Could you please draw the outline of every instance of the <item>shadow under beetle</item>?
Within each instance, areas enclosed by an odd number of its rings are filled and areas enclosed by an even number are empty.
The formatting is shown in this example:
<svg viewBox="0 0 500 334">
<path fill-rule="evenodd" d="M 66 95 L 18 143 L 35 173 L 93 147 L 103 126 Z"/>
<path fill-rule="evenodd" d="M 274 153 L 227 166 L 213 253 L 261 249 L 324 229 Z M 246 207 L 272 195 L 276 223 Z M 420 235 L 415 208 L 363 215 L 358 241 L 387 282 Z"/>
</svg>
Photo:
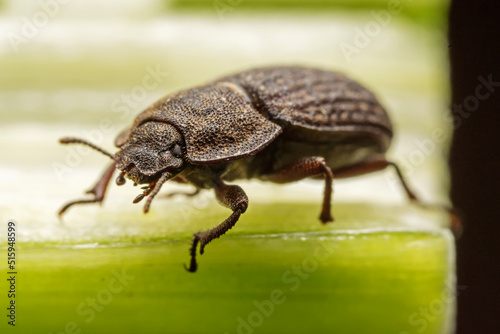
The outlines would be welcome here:
<svg viewBox="0 0 500 334">
<path fill-rule="evenodd" d="M 408 187 L 397 165 L 386 160 L 385 155 L 392 139 L 392 126 L 385 110 L 369 90 L 340 73 L 304 67 L 284 66 L 253 69 L 219 79 L 202 86 L 184 90 L 167 96 L 139 114 L 130 128 L 122 132 L 114 143 L 120 150 L 113 155 L 84 140 L 73 138 L 63 138 L 59 141 L 64 144 L 77 143 L 87 145 L 110 157 L 113 161 L 93 188 L 87 192 L 93 195 L 92 199 L 79 200 L 68 203 L 58 212 L 60 217 L 71 205 L 102 202 L 109 182 L 116 168 L 121 172 L 115 182 L 122 186 L 127 178 L 138 184 L 145 184 L 144 191 L 133 202 L 137 203 L 147 196 L 143 211 L 148 213 L 152 200 L 167 180 L 193 184 L 198 189 L 213 189 L 219 202 L 232 210 L 232 214 L 220 224 L 210 229 L 195 233 L 190 250 L 191 259 L 188 271 L 197 271 L 196 252 L 198 243 L 202 255 L 206 245 L 231 229 L 248 207 L 248 198 L 241 187 L 225 183 L 233 180 L 254 178 L 277 183 L 286 183 L 308 178 L 323 178 L 325 183 L 322 207 L 319 218 L 323 224 L 334 220 L 331 215 L 332 178 L 344 178 L 381 170 L 389 166 L 393 166 L 409 199 L 425 207 Z"/>
</svg>

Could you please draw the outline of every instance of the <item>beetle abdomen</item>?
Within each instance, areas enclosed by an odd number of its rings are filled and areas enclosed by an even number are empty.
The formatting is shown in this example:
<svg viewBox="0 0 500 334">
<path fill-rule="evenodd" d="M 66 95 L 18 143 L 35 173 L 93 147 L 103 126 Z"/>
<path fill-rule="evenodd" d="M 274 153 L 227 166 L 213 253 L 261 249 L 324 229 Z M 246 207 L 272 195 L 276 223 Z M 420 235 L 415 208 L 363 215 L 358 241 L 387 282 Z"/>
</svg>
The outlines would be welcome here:
<svg viewBox="0 0 500 334">
<path fill-rule="evenodd" d="M 386 149 L 393 134 L 391 123 L 384 109 L 373 94 L 358 83 L 339 73 L 309 68 L 291 67 L 273 67 L 254 69 L 223 78 L 217 81 L 228 81 L 236 83 L 245 90 L 258 110 L 265 115 L 272 121 L 280 125 L 295 137 L 315 138 L 321 141 L 330 141 L 328 138 L 342 136 L 347 133 L 352 134 L 358 132 L 374 136 Z M 311 135 L 311 131 L 316 133 L 316 137 Z"/>
</svg>

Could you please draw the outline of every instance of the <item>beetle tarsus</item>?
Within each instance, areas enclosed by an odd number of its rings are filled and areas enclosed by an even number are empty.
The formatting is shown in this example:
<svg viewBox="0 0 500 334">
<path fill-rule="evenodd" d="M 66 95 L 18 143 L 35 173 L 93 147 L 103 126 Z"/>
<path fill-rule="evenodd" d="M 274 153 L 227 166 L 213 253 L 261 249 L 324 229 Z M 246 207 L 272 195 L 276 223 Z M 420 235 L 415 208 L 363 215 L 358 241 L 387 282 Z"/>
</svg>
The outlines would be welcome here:
<svg viewBox="0 0 500 334">
<path fill-rule="evenodd" d="M 462 234 L 463 230 L 463 223 L 462 225 L 463 218 L 461 213 L 457 209 L 450 207 L 446 205 L 436 204 L 430 204 L 422 202 L 417 198 L 411 200 L 411 202 L 420 207 L 426 209 L 432 209 L 443 210 L 448 213 L 450 224 L 449 222 L 450 229 L 455 237 L 455 238 L 459 238 Z"/>
<path fill-rule="evenodd" d="M 185 267 L 186 271 L 193 273 L 197 271 L 196 253 L 197 243 L 198 245 L 199 240 L 195 233 L 195 235 L 194 238 L 193 238 L 190 250 L 190 254 L 191 258 L 190 262 L 190 266 L 188 268 L 184 263 L 184 269 Z"/>
<path fill-rule="evenodd" d="M 200 256 L 204 253 L 205 246 L 209 244 L 213 240 L 223 235 L 235 225 L 239 218 L 246 210 L 248 206 L 248 198 L 241 187 L 234 185 L 227 185 L 217 179 L 215 187 L 215 193 L 218 200 L 221 204 L 233 210 L 232 214 L 228 218 L 218 225 L 212 228 L 195 233 L 190 249 L 191 261 L 190 267 L 185 269 L 191 272 L 195 272 L 197 267 L 196 258 L 196 249 L 199 242 L 200 246 Z"/>
<path fill-rule="evenodd" d="M 456 238 L 458 238 L 462 235 L 463 231 L 463 213 L 458 210 L 454 208 L 447 207 L 448 212 L 450 216 L 450 225 L 451 230 Z"/>
<path fill-rule="evenodd" d="M 58 212 L 58 215 L 61 219 L 62 217 L 62 216 L 68 209 L 74 205 L 98 203 L 102 202 L 102 198 L 101 200 L 97 199 L 90 199 L 86 200 L 77 200 L 69 202 L 62 207 Z"/>
<path fill-rule="evenodd" d="M 457 238 L 461 235 L 462 231 L 462 221 L 461 216 L 457 210 L 453 208 L 446 205 L 438 204 L 429 204 L 424 202 L 420 200 L 410 188 L 407 183 L 405 178 L 399 167 L 396 163 L 388 161 L 386 165 L 391 166 L 395 169 L 401 184 L 411 202 L 423 208 L 438 209 L 447 211 L 450 218 L 450 228 L 454 235 Z"/>
<path fill-rule="evenodd" d="M 58 212 L 58 216 L 61 217 L 68 209 L 74 205 L 86 204 L 97 203 L 101 203 L 104 199 L 108 184 L 115 170 L 116 166 L 114 162 L 110 164 L 101 177 L 94 186 L 91 190 L 86 191 L 86 193 L 91 194 L 95 197 L 92 199 L 84 199 L 72 201 L 64 205 Z"/>
<path fill-rule="evenodd" d="M 319 218 L 322 223 L 325 224 L 329 222 L 333 222 L 334 220 L 334 219 L 329 211 L 327 212 L 323 212 L 323 210 Z"/>
<path fill-rule="evenodd" d="M 460 236 L 462 229 L 461 216 L 457 210 L 448 206 L 439 204 L 429 204 L 422 201 L 413 191 L 408 184 L 400 168 L 396 163 L 387 160 L 382 156 L 376 159 L 353 165 L 344 167 L 336 171 L 336 175 L 338 178 L 351 177 L 365 174 L 377 171 L 383 170 L 389 166 L 393 167 L 396 172 L 397 177 L 410 202 L 423 208 L 443 210 L 447 211 L 450 217 L 450 228 L 456 237 Z"/>
<path fill-rule="evenodd" d="M 200 231 L 195 234 L 195 239 L 199 240 L 200 246 L 200 255 L 204 255 L 205 246 L 215 239 L 218 238 L 224 234 L 234 226 L 238 220 L 242 213 L 240 210 L 235 210 L 225 221 L 218 225 L 208 230 Z"/>
<path fill-rule="evenodd" d="M 198 242 L 200 245 L 199 253 L 203 256 L 205 247 L 213 240 L 223 235 L 235 225 L 242 213 L 239 209 L 233 212 L 225 221 L 218 225 L 210 229 L 202 231 L 195 233 L 192 242 L 190 249 L 191 260 L 189 269 L 185 264 L 184 266 L 187 271 L 191 272 L 195 272 L 197 269 L 196 253 Z"/>
</svg>

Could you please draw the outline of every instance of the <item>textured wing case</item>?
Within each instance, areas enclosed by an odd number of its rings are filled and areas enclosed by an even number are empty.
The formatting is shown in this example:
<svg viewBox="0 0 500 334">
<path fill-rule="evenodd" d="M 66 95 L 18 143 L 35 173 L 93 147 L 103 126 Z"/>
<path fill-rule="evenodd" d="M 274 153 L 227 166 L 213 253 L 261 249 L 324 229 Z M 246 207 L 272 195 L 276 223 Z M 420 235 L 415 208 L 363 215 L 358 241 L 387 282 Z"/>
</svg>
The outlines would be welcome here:
<svg viewBox="0 0 500 334">
<path fill-rule="evenodd" d="M 280 126 L 270 121 L 258 112 L 247 98 L 235 85 L 228 83 L 218 83 L 185 90 L 162 99 L 142 113 L 135 120 L 133 128 L 149 121 L 157 121 L 166 122 L 175 126 L 184 136 L 188 158 L 193 163 L 198 164 L 222 162 L 242 158 L 257 153 L 270 143 L 282 131 Z"/>
<path fill-rule="evenodd" d="M 295 140 L 330 141 L 354 136 L 369 136 L 380 142 L 382 151 L 388 147 L 392 133 L 392 127 L 386 112 L 372 93 L 358 83 L 339 73 L 315 69 L 289 66 L 291 67 L 272 67 L 255 69 L 228 76 L 206 85 L 178 92 L 162 99 L 142 113 L 136 118 L 132 130 L 141 124 L 150 121 L 166 122 L 177 127 L 185 138 L 188 159 L 194 164 L 213 163 L 233 160 L 256 154 L 271 142 L 285 129 L 284 136 L 292 136 Z M 128 135 L 125 131 L 117 140 L 117 144 L 123 143 Z"/>
<path fill-rule="evenodd" d="M 274 122 L 281 125 L 285 128 L 297 128 L 307 130 L 317 130 L 319 136 L 323 136 L 329 133 L 334 137 L 342 133 L 352 134 L 357 132 L 375 134 L 387 146 L 392 136 L 392 127 L 389 119 L 384 109 L 373 94 L 358 83 L 339 73 L 315 69 L 299 67 L 271 67 L 250 70 L 218 80 L 233 82 L 239 85 L 247 92 L 258 110 Z"/>
</svg>

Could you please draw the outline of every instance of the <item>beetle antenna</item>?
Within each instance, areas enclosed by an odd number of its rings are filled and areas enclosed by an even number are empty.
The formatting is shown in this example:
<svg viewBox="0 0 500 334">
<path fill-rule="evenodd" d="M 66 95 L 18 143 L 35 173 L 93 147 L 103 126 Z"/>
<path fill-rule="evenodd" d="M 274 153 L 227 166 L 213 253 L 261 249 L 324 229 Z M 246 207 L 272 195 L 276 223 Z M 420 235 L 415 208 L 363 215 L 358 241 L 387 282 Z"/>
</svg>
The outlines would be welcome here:
<svg viewBox="0 0 500 334">
<path fill-rule="evenodd" d="M 158 193 L 163 184 L 173 176 L 170 172 L 166 172 L 162 174 L 162 175 L 156 183 L 147 200 L 144 206 L 143 211 L 146 214 L 149 210 L 151 203 L 154 198 Z"/>
<path fill-rule="evenodd" d="M 114 156 L 108 152 L 103 149 L 83 139 L 76 138 L 70 137 L 65 137 L 58 140 L 62 144 L 80 144 L 85 145 L 109 157 L 113 160 L 115 160 Z"/>
</svg>

